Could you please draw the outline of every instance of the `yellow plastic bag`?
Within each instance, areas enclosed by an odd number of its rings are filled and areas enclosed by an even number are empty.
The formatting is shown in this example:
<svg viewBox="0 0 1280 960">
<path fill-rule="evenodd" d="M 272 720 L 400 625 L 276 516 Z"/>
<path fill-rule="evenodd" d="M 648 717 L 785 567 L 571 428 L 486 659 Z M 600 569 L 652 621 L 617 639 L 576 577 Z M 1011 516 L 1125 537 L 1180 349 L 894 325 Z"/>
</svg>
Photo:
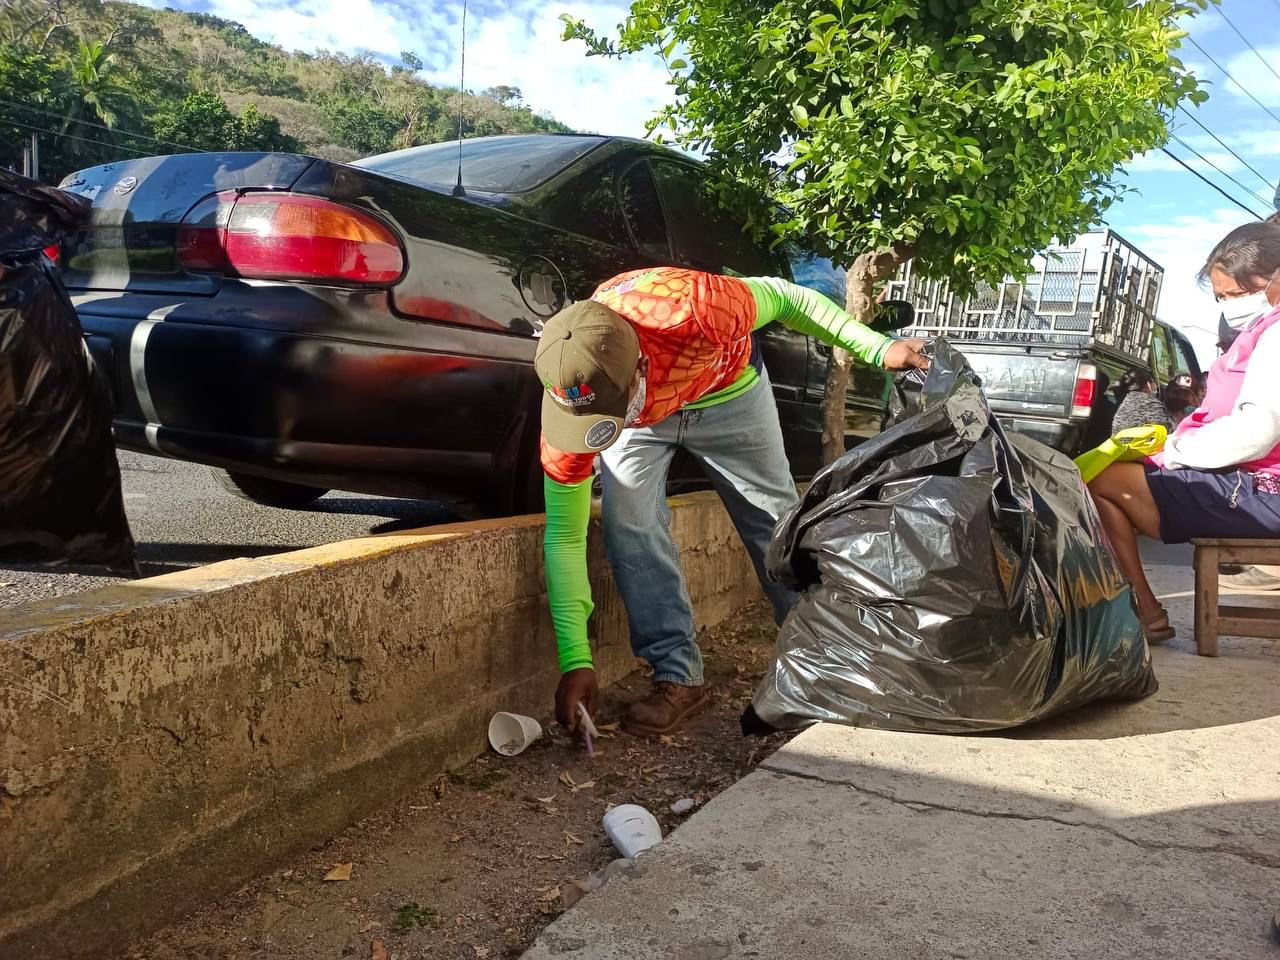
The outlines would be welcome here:
<svg viewBox="0 0 1280 960">
<path fill-rule="evenodd" d="M 1164 425 L 1153 424 L 1122 430 L 1096 448 L 1080 455 L 1074 461 L 1086 483 L 1090 482 L 1109 466 L 1117 462 L 1133 462 L 1142 460 L 1161 451 L 1167 439 L 1168 431 Z"/>
</svg>

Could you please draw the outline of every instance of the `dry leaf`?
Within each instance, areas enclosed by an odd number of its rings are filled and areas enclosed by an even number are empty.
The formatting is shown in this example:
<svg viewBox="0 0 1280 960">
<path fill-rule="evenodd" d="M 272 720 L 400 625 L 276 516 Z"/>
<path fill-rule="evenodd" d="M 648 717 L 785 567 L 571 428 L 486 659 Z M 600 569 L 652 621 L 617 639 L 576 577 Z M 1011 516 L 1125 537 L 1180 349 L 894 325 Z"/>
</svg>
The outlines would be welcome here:
<svg viewBox="0 0 1280 960">
<path fill-rule="evenodd" d="M 535 859 L 541 861 L 563 861 L 567 858 L 561 855 L 548 854 L 535 855 Z"/>
<path fill-rule="evenodd" d="M 353 864 L 349 862 L 335 865 L 323 878 L 324 881 L 350 881 L 352 874 Z"/>
<path fill-rule="evenodd" d="M 572 788 L 572 792 L 575 794 L 580 791 L 594 787 L 596 781 L 592 780 L 579 784 L 575 784 Z"/>
<path fill-rule="evenodd" d="M 667 745 L 675 745 L 676 742 L 674 736 L 663 735 L 659 737 L 660 742 Z"/>
<path fill-rule="evenodd" d="M 477 960 L 484 960 L 489 957 L 491 952 L 489 948 L 473 945 L 472 948 L 474 950 Z"/>
<path fill-rule="evenodd" d="M 556 799 L 556 795 L 552 794 L 554 795 L 547 797 L 541 797 L 535 798 L 540 802 L 546 804 L 552 803 Z"/>
<path fill-rule="evenodd" d="M 372 941 L 371 949 L 370 960 L 389 960 L 388 952 L 384 942 L 380 939 L 376 939 Z"/>
<path fill-rule="evenodd" d="M 292 869 L 285 871 L 282 875 L 283 878 L 290 878 L 294 875 L 294 871 L 295 870 Z"/>
<path fill-rule="evenodd" d="M 578 845 L 583 845 L 584 841 L 572 833 L 567 831 L 565 831 L 564 835 L 567 841 L 571 842 Z"/>
<path fill-rule="evenodd" d="M 462 840 L 463 836 L 460 834 L 456 834 L 450 837 L 450 843 L 456 843 Z"/>
<path fill-rule="evenodd" d="M 434 786 L 434 792 L 437 799 L 443 799 L 448 791 L 448 781 L 446 777 L 441 777 Z"/>
<path fill-rule="evenodd" d="M 598 732 L 603 733 L 609 733 L 617 731 L 620 727 L 620 723 L 616 722 L 613 723 L 598 725 Z"/>
<path fill-rule="evenodd" d="M 558 780 L 565 785 L 571 788 L 576 787 L 576 782 L 568 771 L 565 771 L 560 773 Z"/>
</svg>

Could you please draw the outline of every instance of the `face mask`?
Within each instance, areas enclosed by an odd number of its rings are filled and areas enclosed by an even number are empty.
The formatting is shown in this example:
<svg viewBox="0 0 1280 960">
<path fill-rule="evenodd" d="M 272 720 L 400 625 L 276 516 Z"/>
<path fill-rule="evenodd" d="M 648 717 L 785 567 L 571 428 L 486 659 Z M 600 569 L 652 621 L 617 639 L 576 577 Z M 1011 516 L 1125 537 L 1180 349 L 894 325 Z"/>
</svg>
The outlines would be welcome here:
<svg viewBox="0 0 1280 960">
<path fill-rule="evenodd" d="M 646 400 L 647 378 L 641 373 L 636 393 L 629 403 L 626 413 L 624 422 L 628 426 L 636 425 L 643 411 Z"/>
<path fill-rule="evenodd" d="M 1263 289 L 1254 293 L 1226 299 L 1223 301 L 1222 320 L 1232 330 L 1238 332 L 1248 328 L 1253 322 L 1271 311 L 1273 307 L 1268 298 L 1269 287 L 1275 282 L 1274 279 Z"/>
</svg>

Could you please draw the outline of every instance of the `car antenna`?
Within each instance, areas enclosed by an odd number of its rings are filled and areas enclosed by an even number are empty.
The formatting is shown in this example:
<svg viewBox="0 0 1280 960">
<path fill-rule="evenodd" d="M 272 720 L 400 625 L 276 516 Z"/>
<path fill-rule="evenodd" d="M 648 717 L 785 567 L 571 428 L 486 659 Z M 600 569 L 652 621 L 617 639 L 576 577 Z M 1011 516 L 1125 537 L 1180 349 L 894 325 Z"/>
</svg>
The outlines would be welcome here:
<svg viewBox="0 0 1280 960">
<path fill-rule="evenodd" d="M 467 196 L 463 184 L 463 128 L 464 120 L 463 109 L 465 93 L 465 56 L 467 5 L 467 0 L 463 0 L 462 9 L 462 25 L 460 71 L 460 83 L 458 103 L 458 166 L 456 183 L 452 191 L 452 196 L 457 197 Z"/>
</svg>

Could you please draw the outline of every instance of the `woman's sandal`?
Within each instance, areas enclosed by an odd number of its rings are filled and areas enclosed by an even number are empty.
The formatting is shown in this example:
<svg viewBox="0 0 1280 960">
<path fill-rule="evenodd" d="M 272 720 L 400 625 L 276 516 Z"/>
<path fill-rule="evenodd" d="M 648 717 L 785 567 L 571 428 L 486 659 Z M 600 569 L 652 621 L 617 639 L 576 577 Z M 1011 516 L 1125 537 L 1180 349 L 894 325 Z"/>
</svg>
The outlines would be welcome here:
<svg viewBox="0 0 1280 960">
<path fill-rule="evenodd" d="M 1148 643 L 1153 644 L 1163 643 L 1176 638 L 1176 632 L 1170 623 L 1167 611 L 1162 609 L 1151 618 L 1142 619 L 1142 627 Z"/>
</svg>

